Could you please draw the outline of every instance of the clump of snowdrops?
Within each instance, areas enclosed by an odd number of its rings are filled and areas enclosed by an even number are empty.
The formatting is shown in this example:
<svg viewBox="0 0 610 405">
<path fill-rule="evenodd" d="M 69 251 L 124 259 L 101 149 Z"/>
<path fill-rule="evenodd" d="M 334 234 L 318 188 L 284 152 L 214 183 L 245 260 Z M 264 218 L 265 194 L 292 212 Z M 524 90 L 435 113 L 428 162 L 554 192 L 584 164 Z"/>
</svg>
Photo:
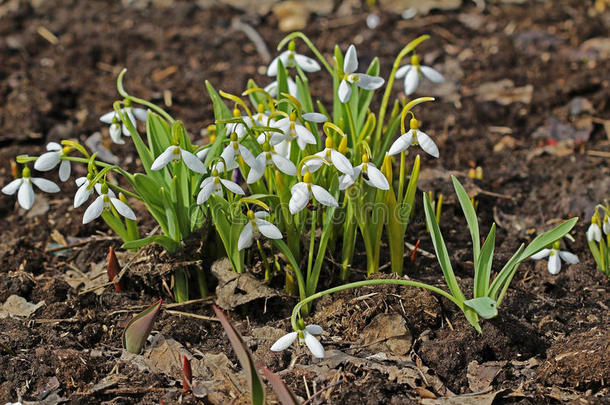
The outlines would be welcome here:
<svg viewBox="0 0 610 405">
<path fill-rule="evenodd" d="M 599 270 L 603 272 L 606 276 L 610 277 L 610 267 L 609 263 L 610 259 L 610 252 L 608 247 L 610 244 L 610 205 L 606 200 L 604 204 L 596 205 L 594 214 L 591 219 L 591 223 L 586 233 L 587 241 L 591 252 L 597 265 Z M 600 215 L 600 209 L 602 212 Z"/>
</svg>

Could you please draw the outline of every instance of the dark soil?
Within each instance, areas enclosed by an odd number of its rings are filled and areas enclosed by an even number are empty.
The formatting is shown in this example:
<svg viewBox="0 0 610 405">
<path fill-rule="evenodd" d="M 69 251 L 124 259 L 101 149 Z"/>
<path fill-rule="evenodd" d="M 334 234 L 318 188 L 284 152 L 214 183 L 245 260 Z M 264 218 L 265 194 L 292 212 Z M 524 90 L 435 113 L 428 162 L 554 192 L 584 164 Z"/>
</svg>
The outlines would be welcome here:
<svg viewBox="0 0 610 405">
<path fill-rule="evenodd" d="M 231 317 L 259 360 L 277 372 L 303 399 L 318 391 L 313 403 L 415 403 L 437 397 L 477 392 L 480 403 L 492 403 L 487 392 L 497 392 L 494 403 L 609 402 L 610 350 L 609 280 L 596 269 L 584 236 L 594 206 L 609 196 L 610 116 L 610 54 L 608 47 L 610 12 L 594 12 L 593 1 L 571 0 L 541 2 L 532 0 L 520 5 L 491 2 L 483 12 L 468 1 L 459 9 L 406 20 L 384 12 L 378 30 L 365 28 L 366 9 L 357 8 L 347 17 L 335 13 L 312 19 L 304 31 L 329 59 L 335 42 L 344 49 L 356 42 L 363 66 L 378 54 L 385 77 L 397 53 L 409 40 L 426 33 L 432 36 L 419 50 L 425 64 L 438 66 L 448 79 L 448 85 L 421 88 L 438 98 L 434 105 L 421 109 L 421 125 L 439 144 L 441 159 L 423 158 L 420 190 L 444 193 L 445 201 L 441 224 L 457 275 L 465 288 L 472 283 L 472 261 L 469 236 L 448 176 L 455 173 L 475 195 L 483 233 L 495 221 L 498 226 L 495 272 L 521 244 L 564 218 L 580 216 L 568 247 L 582 262 L 564 267 L 558 276 L 548 274 L 545 261 L 523 263 L 495 319 L 483 322 L 483 335 L 476 333 L 451 302 L 424 291 L 379 286 L 344 292 L 318 300 L 311 320 L 325 328 L 322 341 L 330 356 L 322 362 L 313 361 L 304 349 L 276 354 L 267 350 L 274 340 L 263 337 L 266 325 L 288 331 L 290 309 L 296 300 L 278 291 L 279 296 L 232 312 Z M 263 85 L 269 80 L 260 74 L 263 60 L 245 34 L 230 27 L 236 16 L 257 30 L 271 50 L 283 36 L 273 15 L 251 16 L 223 4 L 181 2 L 47 1 L 10 0 L 0 3 L 0 177 L 5 185 L 11 177 L 10 159 L 19 154 L 39 155 L 47 142 L 76 137 L 82 142 L 99 130 L 109 146 L 108 132 L 98 120 L 116 98 L 115 77 L 122 67 L 128 68 L 126 86 L 131 93 L 163 105 L 163 92 L 172 91 L 171 115 L 183 120 L 198 143 L 201 129 L 213 122 L 212 108 L 204 88 L 205 80 L 230 93 L 240 94 L 250 76 Z M 92 263 L 103 263 L 109 246 L 121 244 L 101 222 L 81 226 L 82 209 L 71 208 L 75 187 L 70 180 L 57 195 L 36 196 L 42 203 L 28 213 L 18 208 L 13 197 L 0 197 L 0 304 L 13 294 L 44 305 L 28 318 L 0 318 L 0 404 L 17 400 L 80 403 L 224 403 L 243 400 L 245 389 L 233 381 L 204 398 L 182 397 L 181 375 L 142 370 L 121 357 L 121 332 L 134 313 L 161 297 L 167 302 L 172 269 L 187 260 L 208 262 L 199 248 L 173 259 L 156 248 L 141 251 L 142 258 L 126 276 L 127 290 L 117 293 L 108 286 L 101 295 L 66 281 L 68 272 L 89 271 Z M 224 353 L 233 365 L 226 372 L 236 373 L 240 367 L 218 322 L 162 311 L 152 334 L 177 341 L 196 358 Z M 441 272 L 435 259 L 419 255 L 412 262 L 406 257 L 405 272 L 411 278 L 442 286 Z M 367 326 L 392 320 L 405 330 L 383 344 L 366 342 Z M 533 87 L 530 99 L 511 92 L 479 91 L 481 84 L 510 78 L 515 88 Z M 407 236 L 410 244 L 420 239 L 423 251 L 434 251 L 419 210 Z M 213 318 L 209 300 L 172 309 Z M 328 103 L 328 84 L 323 74 L 312 74 L 315 96 Z M 139 168 L 131 146 L 111 148 L 131 170 Z M 49 251 L 60 237 L 78 245 L 67 251 Z M 484 180 L 470 181 L 465 174 L 475 165 L 484 168 Z M 54 34 L 53 44 L 39 33 L 42 26 Z M 354 278 L 362 278 L 364 263 L 354 269 Z M 341 260 L 333 256 L 325 270 L 337 274 L 331 263 Z M 73 165 L 75 178 L 86 169 Z M 209 380 L 209 375 L 195 375 L 195 380 Z M 120 256 L 122 264 L 134 256 Z M 100 386 L 111 377 L 119 380 Z"/>
</svg>

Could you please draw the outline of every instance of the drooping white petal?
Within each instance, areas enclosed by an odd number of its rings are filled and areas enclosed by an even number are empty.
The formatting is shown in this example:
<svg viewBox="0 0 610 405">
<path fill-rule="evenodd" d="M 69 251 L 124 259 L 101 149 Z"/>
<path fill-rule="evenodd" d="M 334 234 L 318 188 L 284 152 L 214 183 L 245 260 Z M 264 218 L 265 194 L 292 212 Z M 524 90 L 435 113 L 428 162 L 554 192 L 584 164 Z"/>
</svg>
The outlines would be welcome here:
<svg viewBox="0 0 610 405">
<path fill-rule="evenodd" d="M 55 142 L 49 142 L 46 146 L 46 150 L 49 151 L 58 151 L 62 150 L 62 146 L 59 143 Z"/>
<path fill-rule="evenodd" d="M 145 122 L 147 121 L 147 113 L 148 115 L 147 109 L 141 108 L 133 108 L 132 111 L 133 115 L 136 119 L 140 121 Z"/>
<path fill-rule="evenodd" d="M 294 58 L 299 67 L 304 71 L 309 73 L 316 72 L 320 70 L 320 66 L 317 61 L 311 58 L 304 55 L 298 54 L 294 54 Z"/>
<path fill-rule="evenodd" d="M 412 144 L 413 138 L 413 131 L 409 130 L 408 132 L 400 136 L 391 146 L 387 154 L 391 156 L 402 152 L 408 148 Z"/>
<path fill-rule="evenodd" d="M 299 99 L 298 94 L 298 88 L 295 81 L 290 78 L 287 78 L 287 82 L 289 93 L 289 94 L 298 99 Z"/>
<path fill-rule="evenodd" d="M 331 149 L 331 160 L 334 166 L 341 172 L 348 175 L 353 177 L 353 168 L 351 164 L 347 158 L 342 154 L 335 149 Z"/>
<path fill-rule="evenodd" d="M 310 324 L 305 327 L 305 330 L 311 334 L 317 335 L 315 334 L 321 334 L 323 331 L 322 327 L 321 327 L 318 325 L 314 324 Z"/>
<path fill-rule="evenodd" d="M 315 154 L 315 156 L 317 156 L 321 158 L 319 159 L 312 159 L 308 160 L 304 163 L 302 168 L 301 175 L 304 175 L 307 170 L 308 170 L 312 173 L 316 172 L 324 163 L 325 165 L 324 161 L 325 153 L 326 149 L 322 151 Z"/>
<path fill-rule="evenodd" d="M 323 114 L 315 112 L 312 112 L 308 113 L 304 113 L 301 117 L 307 121 L 309 121 L 317 123 L 322 123 L 327 121 L 327 116 Z"/>
<path fill-rule="evenodd" d="M 232 140 L 224 149 L 220 156 L 229 166 L 234 163 L 235 163 L 237 167 L 237 163 L 235 157 L 234 143 Z"/>
<path fill-rule="evenodd" d="M 339 190 L 345 190 L 355 182 L 355 178 L 351 176 L 347 175 L 344 174 L 339 177 Z"/>
<path fill-rule="evenodd" d="M 125 124 L 122 124 L 121 127 L 123 136 L 131 136 L 131 134 L 129 130 Z"/>
<path fill-rule="evenodd" d="M 310 197 L 307 184 L 301 182 L 294 185 L 291 190 L 292 195 L 289 203 L 289 207 L 290 213 L 294 215 L 296 213 L 301 211 L 306 206 L 309 201 Z"/>
<path fill-rule="evenodd" d="M 587 240 L 590 241 L 594 241 L 599 242 L 601 239 L 601 231 L 600 227 L 596 223 L 592 223 L 589 227 L 586 234 L 587 236 Z"/>
<path fill-rule="evenodd" d="M 607 216 L 603 222 L 602 227 L 603 231 L 606 235 L 610 235 L 610 221 Z"/>
<path fill-rule="evenodd" d="M 279 339 L 271 346 L 270 350 L 275 352 L 282 351 L 290 347 L 297 338 L 298 335 L 297 332 L 290 332 Z"/>
<path fill-rule="evenodd" d="M 135 213 L 133 211 L 129 206 L 117 198 L 110 198 L 110 200 L 112 204 L 115 208 L 119 214 L 127 218 L 135 221 L 136 219 Z"/>
<path fill-rule="evenodd" d="M 87 177 L 83 176 L 76 179 L 75 182 L 78 187 L 80 187 L 84 184 L 87 183 L 88 185 L 88 181 Z"/>
<path fill-rule="evenodd" d="M 109 130 L 109 134 L 113 143 L 118 144 L 125 144 L 125 142 L 122 138 L 122 132 L 120 124 L 112 123 L 110 126 Z"/>
<path fill-rule="evenodd" d="M 268 93 L 270 96 L 274 98 L 277 97 L 277 89 L 278 85 L 277 80 L 270 83 L 266 86 L 264 87 L 264 91 Z"/>
<path fill-rule="evenodd" d="M 385 175 L 371 163 L 367 163 L 367 172 L 369 180 L 367 183 L 373 186 L 382 190 L 389 190 L 389 184 L 387 179 Z"/>
<path fill-rule="evenodd" d="M 19 178 L 12 181 L 2 188 L 2 192 L 5 194 L 9 195 L 13 195 L 18 190 L 21 185 L 23 181 L 23 178 Z"/>
<path fill-rule="evenodd" d="M 157 157 L 151 166 L 151 170 L 159 170 L 163 168 L 170 162 L 171 162 L 174 156 L 174 150 L 179 146 L 171 145 L 163 152 Z"/>
<path fill-rule="evenodd" d="M 421 131 L 417 129 L 416 134 L 417 140 L 421 148 L 427 153 L 436 158 L 440 157 L 439 156 L 439 152 L 438 148 L 432 139 L 428 135 Z"/>
<path fill-rule="evenodd" d="M 88 184 L 88 181 L 87 184 L 84 184 L 79 187 L 75 195 L 74 202 L 74 208 L 77 208 L 86 202 L 90 196 L 93 192 L 93 189 L 89 189 L 87 188 Z"/>
<path fill-rule="evenodd" d="M 296 133 L 298 138 L 302 141 L 307 144 L 316 144 L 316 140 L 311 131 L 304 126 L 299 124 L 295 125 L 295 131 Z"/>
<path fill-rule="evenodd" d="M 237 184 L 232 181 L 224 179 L 220 179 L 220 181 L 225 188 L 236 194 L 242 195 L 246 195 L 245 194 L 242 188 Z"/>
<path fill-rule="evenodd" d="M 263 176 L 266 166 L 266 156 L 265 156 L 267 152 L 262 152 L 256 159 L 257 163 L 251 169 L 248 174 L 247 181 L 246 179 L 247 184 L 251 184 L 259 180 Z"/>
<path fill-rule="evenodd" d="M 305 331 L 304 336 L 305 343 L 313 355 L 318 358 L 324 358 L 325 354 L 325 351 L 321 343 L 311 334 Z"/>
<path fill-rule="evenodd" d="M 316 200 L 320 203 L 327 206 L 331 206 L 338 207 L 338 203 L 332 195 L 322 187 L 317 185 L 312 184 L 311 187 L 312 192 Z"/>
<path fill-rule="evenodd" d="M 69 178 L 71 171 L 71 166 L 70 161 L 66 160 L 62 160 L 60 164 L 59 171 L 59 177 L 60 181 L 64 182 Z"/>
<path fill-rule="evenodd" d="M 547 248 L 544 248 L 535 254 L 529 257 L 534 260 L 538 260 L 542 259 L 550 255 L 551 250 Z"/>
<path fill-rule="evenodd" d="M 270 216 L 269 212 L 265 211 L 258 211 L 254 214 L 256 218 L 258 218 L 262 219 L 266 218 Z"/>
<path fill-rule="evenodd" d="M 358 67 L 358 62 L 356 50 L 355 45 L 351 44 L 345 54 L 343 70 L 345 74 L 349 74 L 355 72 Z"/>
<path fill-rule="evenodd" d="M 86 210 L 83 216 L 83 224 L 87 224 L 97 218 L 101 215 L 104 208 L 104 196 L 98 196 L 90 206 Z"/>
<path fill-rule="evenodd" d="M 274 77 L 277 75 L 278 68 L 278 64 L 279 56 L 278 56 L 274 58 L 269 65 L 267 71 L 267 76 Z M 277 82 L 274 82 L 276 85 L 277 86 Z M 268 92 L 266 88 L 265 90 Z"/>
<path fill-rule="evenodd" d="M 247 149 L 244 145 L 238 143 L 238 149 L 240 154 L 245 162 L 250 168 L 255 168 L 258 164 L 258 162 L 250 151 L 251 150 Z"/>
<path fill-rule="evenodd" d="M 340 84 L 338 91 L 338 95 L 339 99 L 342 103 L 346 103 L 349 101 L 351 93 L 351 85 L 344 79 L 343 79 Z"/>
<path fill-rule="evenodd" d="M 428 66 L 423 66 L 423 64 L 420 68 L 422 75 L 432 82 L 435 83 L 443 83 L 445 79 L 444 78 L 442 74 L 433 68 Z"/>
<path fill-rule="evenodd" d="M 268 221 L 264 220 L 265 219 L 256 218 L 255 221 L 260 232 L 260 233 L 270 239 L 282 239 L 282 234 L 278 228 L 273 224 Z"/>
<path fill-rule="evenodd" d="M 383 78 L 377 76 L 373 76 L 365 74 L 360 73 L 356 75 L 358 75 L 359 79 L 356 83 L 357 86 L 363 89 L 368 90 L 375 90 L 381 87 L 386 82 Z"/>
<path fill-rule="evenodd" d="M 213 181 L 209 181 L 204 185 L 202 182 L 202 187 L 197 197 L 197 204 L 200 205 L 207 201 L 210 197 L 214 191 L 215 187 L 215 184 L 214 177 L 209 177 Z M 207 180 L 209 179 L 206 179 L 203 181 Z"/>
<path fill-rule="evenodd" d="M 56 151 L 50 151 L 52 152 L 47 152 L 43 154 L 35 161 L 34 165 L 34 169 L 41 171 L 47 171 L 51 170 L 56 167 L 59 162 L 60 162 L 60 158 L 61 154 Z"/>
<path fill-rule="evenodd" d="M 56 193 L 60 191 L 60 189 L 58 185 L 51 181 L 43 178 L 31 178 L 31 180 L 38 188 L 44 192 L 51 193 Z"/>
<path fill-rule="evenodd" d="M 404 87 L 406 95 L 411 95 L 417 89 L 419 82 L 419 74 L 417 69 L 416 68 L 412 68 L 407 72 L 405 78 L 404 83 Z"/>
<path fill-rule="evenodd" d="M 113 110 L 114 111 L 111 111 L 102 115 L 99 119 L 102 122 L 108 124 L 112 124 L 114 118 L 116 115 L 117 120 L 120 120 L 120 118 L 117 113 Z"/>
<path fill-rule="evenodd" d="M 271 157 L 274 164 L 280 171 L 288 175 L 292 176 L 296 176 L 297 172 L 296 166 L 293 162 L 281 155 L 277 153 L 271 153 Z"/>
<path fill-rule="evenodd" d="M 251 246 L 253 241 L 253 227 L 250 221 L 249 220 L 242 230 L 239 237 L 238 242 L 238 250 L 242 250 Z"/>
<path fill-rule="evenodd" d="M 214 182 L 214 181 L 216 177 L 212 176 L 205 178 L 200 185 L 200 188 L 202 188 L 206 187 L 209 183 Z"/>
<path fill-rule="evenodd" d="M 559 273 L 561 268 L 561 263 L 559 255 L 557 250 L 553 249 L 549 257 L 548 264 L 548 271 L 553 275 L 555 275 Z"/>
<path fill-rule="evenodd" d="M 575 264 L 579 263 L 579 261 L 578 257 L 574 254 L 570 252 L 566 251 L 560 251 L 559 254 L 560 258 L 564 260 L 566 262 L 570 264 Z"/>
<path fill-rule="evenodd" d="M 395 77 L 396 79 L 400 79 L 404 77 L 405 77 L 412 67 L 412 65 L 408 64 L 409 65 L 404 65 L 399 68 L 396 72 Z"/>
<path fill-rule="evenodd" d="M 205 167 L 199 158 L 191 152 L 184 150 L 181 147 L 180 150 L 182 159 L 187 167 L 191 170 L 197 173 L 204 174 L 206 171 Z"/>
<path fill-rule="evenodd" d="M 19 188 L 18 193 L 18 201 L 21 207 L 27 210 L 31 208 L 34 202 L 35 197 L 32 185 L 30 181 L 26 179 L 24 179 Z"/>
<path fill-rule="evenodd" d="M 204 161 L 206 158 L 208 154 L 211 149 L 211 147 L 205 149 L 203 149 L 196 153 L 197 158 L 202 161 Z"/>
</svg>

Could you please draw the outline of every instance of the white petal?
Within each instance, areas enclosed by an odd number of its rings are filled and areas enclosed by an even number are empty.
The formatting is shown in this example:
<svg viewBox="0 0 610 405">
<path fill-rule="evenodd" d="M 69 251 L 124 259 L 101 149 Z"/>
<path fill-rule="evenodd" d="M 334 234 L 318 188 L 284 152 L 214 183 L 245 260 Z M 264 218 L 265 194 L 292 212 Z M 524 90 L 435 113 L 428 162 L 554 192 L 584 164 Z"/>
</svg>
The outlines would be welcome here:
<svg viewBox="0 0 610 405">
<path fill-rule="evenodd" d="M 307 170 L 308 170 L 312 173 L 316 172 L 323 164 L 325 164 L 323 160 L 321 159 L 311 159 L 306 161 L 303 165 L 301 175 L 304 175 Z M 325 153 L 325 151 L 321 152 L 317 153 L 314 155 L 323 157 Z"/>
<path fill-rule="evenodd" d="M 358 62 L 356 50 L 355 46 L 353 44 L 349 46 L 344 58 L 344 63 L 343 70 L 345 74 L 349 74 L 355 72 L 358 67 Z"/>
<path fill-rule="evenodd" d="M 83 224 L 87 224 L 97 218 L 101 215 L 104 208 L 104 196 L 98 196 L 90 206 L 86 210 L 83 217 Z"/>
<path fill-rule="evenodd" d="M 255 159 L 253 155 L 244 145 L 240 144 L 238 144 L 238 149 L 240 154 L 247 165 L 251 168 L 255 167 L 259 164 L 257 160 Z"/>
<path fill-rule="evenodd" d="M 402 152 L 408 148 L 412 144 L 413 136 L 413 131 L 409 130 L 408 132 L 402 135 L 393 143 L 388 152 L 388 155 L 392 156 Z"/>
<path fill-rule="evenodd" d="M 416 68 L 413 68 L 408 71 L 405 77 L 404 83 L 404 87 L 406 95 L 411 95 L 417 89 L 419 82 L 419 74 Z"/>
<path fill-rule="evenodd" d="M 41 171 L 47 171 L 51 170 L 56 167 L 60 160 L 60 154 L 56 151 L 50 151 L 52 152 L 47 152 L 42 155 L 35 161 L 34 165 L 34 169 Z"/>
<path fill-rule="evenodd" d="M 311 58 L 304 55 L 299 54 L 295 54 L 294 57 L 296 62 L 301 69 L 306 72 L 310 73 L 315 72 L 320 70 L 320 66 L 317 62 L 317 61 Z"/>
<path fill-rule="evenodd" d="M 293 162 L 286 158 L 276 153 L 272 153 L 271 157 L 273 162 L 278 169 L 282 172 L 288 175 L 292 176 L 296 176 L 297 172 L 296 167 Z"/>
<path fill-rule="evenodd" d="M 278 228 L 273 224 L 263 219 L 257 218 L 256 217 L 255 221 L 260 232 L 260 233 L 270 239 L 282 239 L 282 234 Z"/>
<path fill-rule="evenodd" d="M 307 121 L 309 121 L 317 123 L 322 123 L 327 121 L 327 116 L 323 114 L 315 112 L 312 112 L 308 113 L 304 113 L 301 117 Z"/>
<path fill-rule="evenodd" d="M 121 121 L 120 120 L 120 117 L 118 116 L 114 110 L 104 114 L 99 118 L 101 122 L 108 124 L 112 124 L 114 118 L 116 115 L 117 120 Z"/>
<path fill-rule="evenodd" d="M 357 86 L 363 89 L 368 90 L 375 90 L 381 87 L 386 81 L 382 78 L 377 76 L 373 76 L 365 74 L 357 74 L 359 79 L 356 83 Z"/>
<path fill-rule="evenodd" d="M 12 195 L 18 190 L 21 185 L 23 181 L 23 178 L 19 178 L 12 181 L 2 188 L 3 193 L 8 195 Z"/>
<path fill-rule="evenodd" d="M 125 144 L 125 142 L 122 138 L 122 134 L 121 127 L 119 124 L 113 124 L 115 123 L 111 124 L 109 130 L 109 134 L 113 143 L 118 144 Z"/>
<path fill-rule="evenodd" d="M 277 88 L 278 86 L 277 81 L 273 81 L 264 88 L 264 91 L 268 93 L 269 93 L 270 96 L 274 98 L 277 97 Z"/>
<path fill-rule="evenodd" d="M 74 208 L 77 208 L 87 201 L 93 191 L 93 189 L 87 189 L 87 184 L 85 184 L 78 188 L 78 189 L 75 195 L 74 202 Z"/>
<path fill-rule="evenodd" d="M 311 334 L 315 334 L 314 335 L 323 333 L 323 328 L 318 325 L 314 324 L 310 324 L 305 327 L 305 330 Z"/>
<path fill-rule="evenodd" d="M 142 108 L 133 108 L 132 111 L 133 115 L 136 119 L 140 121 L 145 122 L 147 121 L 147 115 L 148 113 L 146 109 Z"/>
<path fill-rule="evenodd" d="M 353 168 L 350 162 L 345 156 L 334 149 L 331 149 L 331 160 L 334 166 L 341 172 L 348 175 L 353 177 Z"/>
<path fill-rule="evenodd" d="M 270 216 L 269 212 L 262 210 L 264 211 L 258 211 L 254 214 L 256 218 L 260 218 L 261 219 L 266 218 Z"/>
<path fill-rule="evenodd" d="M 275 132 L 274 131 L 271 135 L 269 142 L 270 146 L 276 146 L 283 142 L 287 140 L 287 138 L 284 134 Z"/>
<path fill-rule="evenodd" d="M 228 166 L 230 166 L 235 163 L 236 165 L 235 152 L 233 145 L 234 143 L 232 140 L 225 148 L 221 154 L 221 158 L 225 161 Z"/>
<path fill-rule="evenodd" d="M 129 130 L 125 124 L 122 124 L 121 126 L 122 130 L 122 134 L 125 136 L 131 136 L 131 134 Z"/>
<path fill-rule="evenodd" d="M 548 271 L 553 275 L 555 275 L 559 273 L 561 268 L 561 263 L 559 255 L 557 250 L 553 250 L 552 254 L 549 256 L 548 265 Z"/>
<path fill-rule="evenodd" d="M 80 187 L 84 184 L 87 183 L 88 185 L 88 181 L 87 177 L 83 176 L 76 179 L 75 182 L 78 187 Z"/>
<path fill-rule="evenodd" d="M 275 352 L 282 351 L 290 347 L 297 338 L 297 332 L 292 332 L 283 336 L 279 339 L 271 346 L 270 350 Z"/>
<path fill-rule="evenodd" d="M 421 148 L 427 153 L 436 158 L 440 157 L 439 156 L 439 151 L 436 145 L 428 135 L 421 131 L 417 129 L 416 134 L 417 140 Z"/>
<path fill-rule="evenodd" d="M 325 354 L 324 348 L 321 344 L 312 334 L 305 332 L 304 335 L 305 343 L 313 355 L 318 358 L 324 358 Z"/>
<path fill-rule="evenodd" d="M 267 76 L 274 77 L 277 75 L 278 68 L 278 64 L 279 56 L 273 59 L 269 65 L 267 71 Z M 277 87 L 277 82 L 273 82 L 272 84 L 276 84 L 276 89 Z M 265 87 L 265 91 L 269 92 Z M 271 85 L 267 86 L 268 87 Z"/>
<path fill-rule="evenodd" d="M 196 153 L 197 158 L 202 161 L 204 161 L 206 158 L 211 148 L 205 148 L 207 149 L 203 149 Z"/>
<path fill-rule="evenodd" d="M 547 248 L 544 248 L 537 253 L 529 257 L 531 258 L 529 259 L 538 260 L 542 259 L 550 255 L 551 250 Z"/>
<path fill-rule="evenodd" d="M 316 140 L 311 131 L 304 126 L 296 123 L 295 127 L 295 131 L 299 140 L 300 140 L 307 144 L 316 144 Z"/>
<path fill-rule="evenodd" d="M 18 195 L 18 201 L 21 207 L 27 210 L 31 208 L 34 202 L 35 198 L 32 185 L 29 180 L 24 180 L 19 188 Z"/>
<path fill-rule="evenodd" d="M 353 177 L 345 174 L 339 177 L 339 190 L 345 190 L 355 182 L 355 178 L 351 178 Z"/>
<path fill-rule="evenodd" d="M 335 199 L 330 193 L 320 186 L 311 184 L 311 189 L 314 196 L 318 202 L 324 205 L 338 207 L 338 203 Z"/>
<path fill-rule="evenodd" d="M 237 184 L 229 180 L 224 179 L 220 179 L 221 182 L 223 186 L 232 192 L 236 194 L 242 195 L 246 195 L 245 194 L 242 188 Z"/>
<path fill-rule="evenodd" d="M 371 163 L 367 163 L 367 172 L 369 179 L 369 183 L 378 188 L 382 190 L 389 190 L 389 184 L 387 179 L 385 175 Z"/>
<path fill-rule="evenodd" d="M 409 65 L 404 65 L 397 70 L 395 76 L 395 78 L 399 79 L 402 78 L 407 75 L 407 74 L 410 70 L 412 67 L 412 65 L 407 64 Z"/>
<path fill-rule="evenodd" d="M 209 178 L 213 180 L 209 182 L 208 182 L 203 186 L 198 194 L 197 199 L 197 204 L 200 205 L 207 201 L 209 199 L 215 188 L 214 177 Z"/>
<path fill-rule="evenodd" d="M 69 178 L 71 171 L 71 166 L 70 161 L 66 160 L 62 160 L 60 164 L 59 171 L 59 177 L 60 181 L 64 182 Z"/>
<path fill-rule="evenodd" d="M 579 263 L 579 261 L 578 257 L 574 254 L 570 252 L 566 251 L 560 251 L 559 254 L 560 258 L 564 260 L 566 262 L 570 264 L 575 264 Z"/>
<path fill-rule="evenodd" d="M 609 220 L 606 218 L 605 218 L 602 225 L 603 232 L 607 235 L 610 235 L 610 220 Z"/>
<path fill-rule="evenodd" d="M 60 189 L 58 185 L 51 181 L 43 178 L 31 178 L 31 180 L 38 188 L 44 192 L 51 193 L 56 193 L 60 191 Z"/>
<path fill-rule="evenodd" d="M 274 149 L 276 153 L 284 157 L 289 158 L 290 156 L 291 142 L 289 141 L 283 141 L 274 146 Z"/>
<path fill-rule="evenodd" d="M 165 167 L 168 163 L 172 161 L 174 154 L 174 150 L 179 147 L 173 145 L 171 146 L 170 146 L 163 152 L 157 157 L 151 166 L 151 170 L 159 170 Z"/>
<path fill-rule="evenodd" d="M 180 148 L 182 160 L 189 169 L 197 173 L 204 174 L 206 171 L 205 167 L 199 158 L 191 152 L 184 150 Z"/>
<path fill-rule="evenodd" d="M 589 227 L 586 234 L 587 236 L 587 240 L 590 241 L 594 241 L 599 242 L 601 239 L 601 230 L 598 224 L 592 223 Z"/>
<path fill-rule="evenodd" d="M 110 198 L 112 204 L 116 209 L 119 214 L 127 218 L 135 221 L 136 219 L 135 213 L 133 211 L 129 206 L 117 198 Z"/>
<path fill-rule="evenodd" d="M 298 89 L 295 81 L 288 77 L 287 82 L 289 93 L 289 94 L 298 99 Z"/>
<path fill-rule="evenodd" d="M 426 66 L 420 66 L 420 68 L 422 75 L 432 82 L 435 83 L 443 83 L 445 79 L 444 78 L 442 74 L 436 70 L 430 67 Z"/>
<path fill-rule="evenodd" d="M 252 167 L 248 174 L 247 180 L 247 184 L 251 184 L 259 180 L 263 176 L 266 166 L 266 155 L 265 157 L 266 152 L 262 152 L 256 159 L 258 164 Z"/>
<path fill-rule="evenodd" d="M 301 182 L 294 185 L 291 190 L 292 195 L 289 204 L 289 209 L 291 214 L 294 214 L 304 209 L 308 202 L 310 197 L 307 185 Z"/>
<path fill-rule="evenodd" d="M 351 93 L 351 85 L 344 79 L 343 79 L 340 84 L 338 91 L 338 95 L 339 99 L 342 103 L 346 103 L 349 101 Z"/>
<path fill-rule="evenodd" d="M 238 250 L 242 250 L 251 246 L 253 241 L 253 229 L 252 225 L 250 221 L 248 221 L 248 222 L 244 227 L 241 232 L 238 241 Z"/>
</svg>

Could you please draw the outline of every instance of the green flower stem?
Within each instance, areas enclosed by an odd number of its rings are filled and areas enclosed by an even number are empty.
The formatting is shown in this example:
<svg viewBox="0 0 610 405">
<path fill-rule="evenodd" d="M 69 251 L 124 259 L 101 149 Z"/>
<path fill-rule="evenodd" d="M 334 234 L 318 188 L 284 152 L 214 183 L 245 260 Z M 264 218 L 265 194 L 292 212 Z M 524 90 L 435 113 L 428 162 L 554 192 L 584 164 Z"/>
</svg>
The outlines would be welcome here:
<svg viewBox="0 0 610 405">
<path fill-rule="evenodd" d="M 146 106 L 151 109 L 157 112 L 167 120 L 172 125 L 175 121 L 168 113 L 161 108 L 154 104 L 146 100 L 129 95 L 125 90 L 123 86 L 123 77 L 127 71 L 125 67 L 119 74 L 117 80 L 117 89 L 120 95 L 126 99 L 139 104 Z"/>
<path fill-rule="evenodd" d="M 309 248 L 308 256 L 307 277 L 308 282 L 310 280 L 311 274 L 313 261 L 313 257 L 315 245 L 316 224 L 317 220 L 317 209 L 312 210 L 311 221 L 310 241 Z M 321 207 L 316 207 L 319 209 Z"/>
<path fill-rule="evenodd" d="M 463 303 L 461 303 L 455 298 L 452 295 L 441 289 L 427 284 L 409 280 L 379 279 L 374 280 L 367 280 L 346 284 L 332 288 L 316 293 L 297 303 L 293 309 L 291 317 L 291 324 L 294 330 L 298 332 L 297 322 L 297 318 L 299 315 L 302 307 L 323 296 L 348 289 L 377 285 L 399 285 L 423 288 L 443 296 L 451 301 L 461 308 L 463 308 Z"/>
<path fill-rule="evenodd" d="M 257 246 L 257 247 L 261 256 L 265 270 L 265 280 L 267 281 L 271 279 L 271 271 L 270 266 L 268 260 L 268 258 L 263 249 L 259 239 L 256 240 Z"/>
</svg>

